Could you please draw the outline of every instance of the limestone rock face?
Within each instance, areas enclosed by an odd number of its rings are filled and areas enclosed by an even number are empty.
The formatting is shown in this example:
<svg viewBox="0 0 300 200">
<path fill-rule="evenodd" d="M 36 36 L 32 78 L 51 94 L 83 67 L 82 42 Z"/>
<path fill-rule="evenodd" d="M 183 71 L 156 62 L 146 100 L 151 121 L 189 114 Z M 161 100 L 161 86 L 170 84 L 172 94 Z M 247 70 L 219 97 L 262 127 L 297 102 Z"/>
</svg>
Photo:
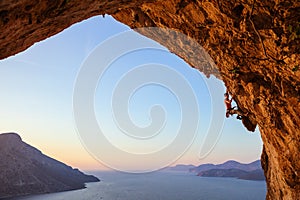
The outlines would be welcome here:
<svg viewBox="0 0 300 200">
<path fill-rule="evenodd" d="M 139 30 L 140 33 L 157 41 L 182 58 L 193 67 L 197 68 L 208 76 L 214 75 L 223 81 L 239 106 L 240 110 L 246 114 L 243 123 L 249 131 L 254 131 L 258 124 L 264 144 L 262 156 L 262 164 L 265 174 L 268 188 L 267 199 L 300 199 L 300 104 L 300 2 L 289 0 L 243 0 L 239 1 L 219 0 L 167 0 L 118 0 L 81 1 L 77 0 L 59 0 L 51 1 L 41 0 L 37 2 L 26 0 L 15 1 L 9 0 L 0 2 L 0 25 L 1 29 L 0 38 L 1 43 L 0 58 L 4 58 L 26 49 L 34 43 L 55 34 L 74 23 L 92 16 L 106 13 L 111 15 L 116 19 L 132 28 L 151 27 L 171 28 L 190 37 L 193 41 L 182 41 L 167 30 L 151 31 Z M 207 51 L 214 60 L 215 64 L 204 61 L 201 57 L 201 49 L 195 48 L 194 40 Z"/>
<path fill-rule="evenodd" d="M 0 38 L 1 44 L 0 55 L 0 59 L 13 55 L 24 50 L 35 43 L 51 36 L 61 31 L 75 23 L 96 15 L 103 14 L 112 14 L 117 12 L 121 8 L 125 8 L 139 6 L 146 1 L 132 0 L 122 0 L 114 1 L 108 0 L 88 1 L 90 2 L 74 0 L 37 0 L 39 1 L 25 0 L 18 1 L 10 0 L 0 1 L 0 22 L 1 32 Z"/>
</svg>

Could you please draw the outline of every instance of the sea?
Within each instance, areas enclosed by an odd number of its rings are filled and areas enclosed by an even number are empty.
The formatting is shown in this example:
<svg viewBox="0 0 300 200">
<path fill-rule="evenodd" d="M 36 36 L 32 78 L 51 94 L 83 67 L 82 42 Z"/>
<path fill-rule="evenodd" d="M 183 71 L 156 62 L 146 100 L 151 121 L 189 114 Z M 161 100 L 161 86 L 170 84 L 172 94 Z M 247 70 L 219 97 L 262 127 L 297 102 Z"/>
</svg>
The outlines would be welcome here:
<svg viewBox="0 0 300 200">
<path fill-rule="evenodd" d="M 133 174 L 110 171 L 91 172 L 102 181 L 95 183 L 87 183 L 85 189 L 56 193 L 28 196 L 16 198 L 18 200 L 261 200 L 265 199 L 266 191 L 266 185 L 265 181 L 257 181 L 241 180 L 232 178 L 199 177 L 194 174 L 184 172 L 164 171 L 140 174 Z"/>
</svg>

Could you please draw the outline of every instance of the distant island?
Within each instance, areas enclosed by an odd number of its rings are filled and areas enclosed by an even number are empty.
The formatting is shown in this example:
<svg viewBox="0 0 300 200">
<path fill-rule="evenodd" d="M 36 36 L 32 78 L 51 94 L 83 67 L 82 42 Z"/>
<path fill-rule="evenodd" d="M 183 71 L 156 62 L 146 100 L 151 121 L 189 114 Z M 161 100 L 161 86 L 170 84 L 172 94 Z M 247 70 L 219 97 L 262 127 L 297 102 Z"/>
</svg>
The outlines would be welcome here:
<svg viewBox="0 0 300 200">
<path fill-rule="evenodd" d="M 37 149 L 25 143 L 17 133 L 4 133 L 0 135 L 0 190 L 0 199 L 2 198 L 36 194 L 48 193 L 65 191 L 85 188 L 85 183 L 90 182 L 97 182 L 101 180 L 91 175 L 86 175 L 77 169 L 73 169 L 72 167 L 65 165 L 65 164 L 47 156 Z"/>
<path fill-rule="evenodd" d="M 198 176 L 207 177 L 232 177 L 240 179 L 249 180 L 261 180 L 261 181 L 265 180 L 265 178 L 263 170 L 261 166 L 260 160 L 257 160 L 248 164 L 246 164 L 240 163 L 236 161 L 231 160 L 224 163 L 215 165 L 216 164 L 203 164 L 196 167 L 197 166 L 189 165 L 177 165 L 173 167 L 169 167 L 166 169 L 173 171 L 184 171 L 192 173 L 194 173 Z"/>
<path fill-rule="evenodd" d="M 187 172 L 191 169 L 197 167 L 193 165 L 189 165 L 179 164 L 178 165 L 164 168 L 164 171 L 176 171 Z"/>
</svg>

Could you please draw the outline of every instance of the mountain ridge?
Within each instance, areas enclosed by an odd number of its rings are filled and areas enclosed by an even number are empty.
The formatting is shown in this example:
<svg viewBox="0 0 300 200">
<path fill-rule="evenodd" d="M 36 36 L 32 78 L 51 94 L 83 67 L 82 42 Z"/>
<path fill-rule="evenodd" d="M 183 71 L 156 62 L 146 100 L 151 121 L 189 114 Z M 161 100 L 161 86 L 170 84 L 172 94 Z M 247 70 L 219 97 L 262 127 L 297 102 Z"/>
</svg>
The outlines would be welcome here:
<svg viewBox="0 0 300 200">
<path fill-rule="evenodd" d="M 80 171 L 50 157 L 43 154 L 40 150 L 22 141 L 21 137 L 16 133 L 4 133 L 0 135 L 0 186 L 0 198 L 12 197 L 26 195 L 48 193 L 65 191 L 85 188 L 85 182 L 97 182 L 101 180 L 91 175 L 87 175 Z"/>
<path fill-rule="evenodd" d="M 198 166 L 194 168 L 189 169 L 189 172 L 192 172 L 197 174 L 197 176 L 208 177 L 230 177 L 247 180 L 265 180 L 264 173 L 259 160 L 254 161 L 249 163 L 241 163 L 237 161 L 233 160 L 229 160 L 225 162 L 220 164 L 203 164 Z"/>
<path fill-rule="evenodd" d="M 229 160 L 225 162 L 220 164 L 202 164 L 194 168 L 192 168 L 188 171 L 198 173 L 204 171 L 206 171 L 212 169 L 231 169 L 229 168 L 240 169 L 246 171 L 252 171 L 257 169 L 261 169 L 261 167 L 260 160 L 256 160 L 252 162 L 248 163 L 241 163 L 237 161 L 231 160 Z"/>
</svg>

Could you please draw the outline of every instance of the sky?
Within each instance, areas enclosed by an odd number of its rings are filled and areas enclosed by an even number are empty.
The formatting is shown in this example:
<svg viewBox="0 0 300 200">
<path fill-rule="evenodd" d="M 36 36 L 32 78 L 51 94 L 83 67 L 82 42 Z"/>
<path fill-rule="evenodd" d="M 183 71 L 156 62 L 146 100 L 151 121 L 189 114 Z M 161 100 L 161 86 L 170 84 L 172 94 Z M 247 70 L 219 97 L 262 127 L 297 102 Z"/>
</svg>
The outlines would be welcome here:
<svg viewBox="0 0 300 200">
<path fill-rule="evenodd" d="M 0 61 L 1 98 L 0 102 L 0 132 L 17 132 L 25 142 L 39 149 L 45 154 L 74 167 L 84 170 L 97 170 L 113 168 L 128 170 L 140 165 L 141 169 L 147 165 L 152 169 L 165 165 L 186 164 L 221 163 L 231 159 L 246 163 L 259 159 L 262 149 L 262 143 L 258 128 L 254 133 L 247 131 L 235 117 L 225 119 L 225 111 L 223 100 L 225 88 L 222 82 L 213 77 L 208 79 L 196 70 L 191 68 L 182 60 L 162 46 L 132 31 L 126 26 L 116 21 L 111 16 L 97 16 L 76 24 L 56 35 L 35 44 L 23 52 Z M 91 121 L 85 114 L 93 114 L 104 137 L 100 136 L 90 125 Z M 146 44 L 151 48 L 142 48 L 118 54 L 118 49 L 125 49 L 139 43 Z M 91 91 L 91 106 L 85 98 L 90 94 L 80 93 L 80 86 L 85 85 L 90 88 L 83 91 Z M 111 55 L 115 56 L 100 76 L 99 71 L 106 66 L 105 62 Z M 93 74 L 80 82 L 80 78 L 87 69 Z M 132 154 L 143 157 L 140 163 Z M 127 154 L 121 154 L 111 148 L 120 150 Z M 93 78 L 89 77 L 95 77 L 96 84 L 92 85 Z M 81 110 L 77 110 L 77 101 Z M 106 146 L 104 142 L 112 144 Z M 94 64 L 94 68 L 88 67 Z M 74 95 L 78 91 L 79 96 Z"/>
</svg>

